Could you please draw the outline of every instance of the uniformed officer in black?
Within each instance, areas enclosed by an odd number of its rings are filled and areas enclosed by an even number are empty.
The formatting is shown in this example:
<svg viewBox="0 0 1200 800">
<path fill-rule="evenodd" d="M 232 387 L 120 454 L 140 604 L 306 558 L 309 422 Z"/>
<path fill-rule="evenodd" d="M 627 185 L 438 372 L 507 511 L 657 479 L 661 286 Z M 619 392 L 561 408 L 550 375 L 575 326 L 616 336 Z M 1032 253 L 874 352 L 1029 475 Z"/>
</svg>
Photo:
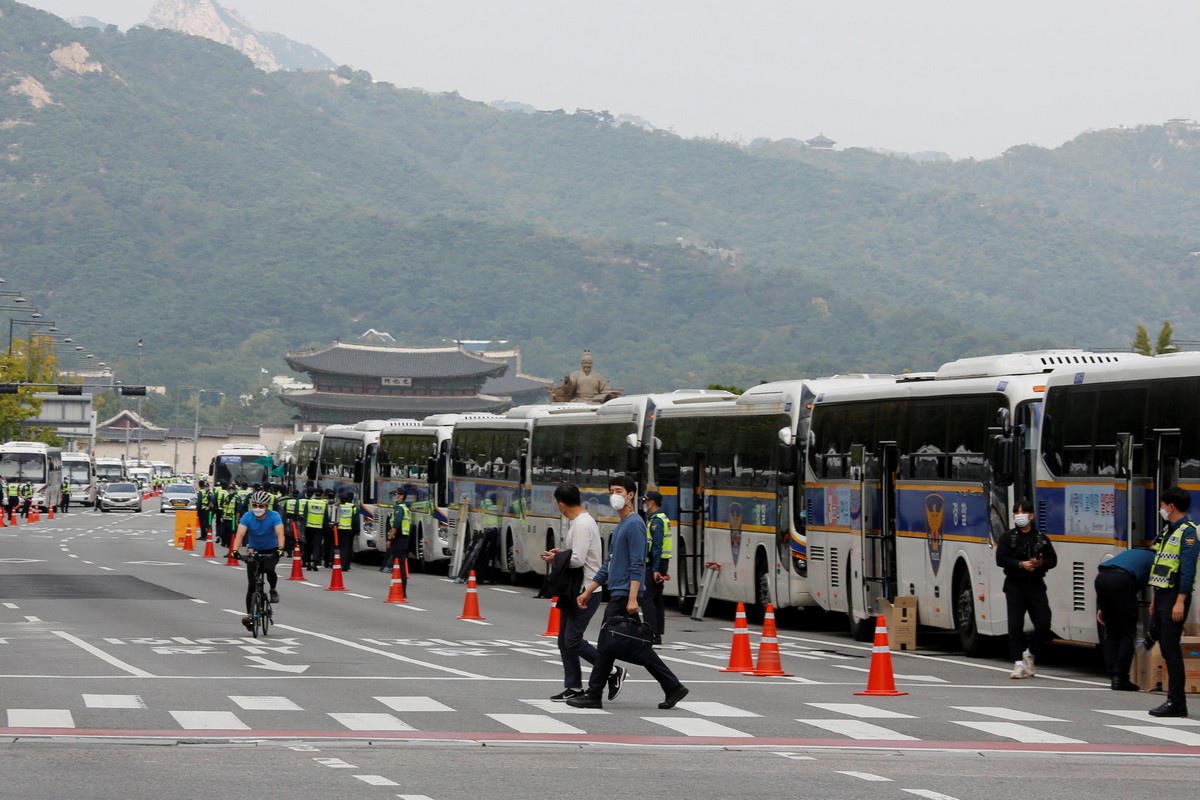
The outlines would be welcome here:
<svg viewBox="0 0 1200 800">
<path fill-rule="evenodd" d="M 1057 564 L 1057 557 L 1050 540 L 1035 528 L 1033 506 L 1029 500 L 1021 499 L 1014 504 L 1013 513 L 1014 527 L 997 542 L 996 562 L 1005 572 L 1004 589 L 1008 619 L 1008 637 L 1010 656 L 1015 665 L 1010 677 L 1016 679 L 1032 678 L 1035 674 L 1035 659 L 1042 655 L 1042 649 L 1053 637 L 1051 630 L 1051 615 L 1044 575 Z M 1026 612 L 1034 626 L 1034 632 L 1026 648 L 1024 625 Z"/>
</svg>

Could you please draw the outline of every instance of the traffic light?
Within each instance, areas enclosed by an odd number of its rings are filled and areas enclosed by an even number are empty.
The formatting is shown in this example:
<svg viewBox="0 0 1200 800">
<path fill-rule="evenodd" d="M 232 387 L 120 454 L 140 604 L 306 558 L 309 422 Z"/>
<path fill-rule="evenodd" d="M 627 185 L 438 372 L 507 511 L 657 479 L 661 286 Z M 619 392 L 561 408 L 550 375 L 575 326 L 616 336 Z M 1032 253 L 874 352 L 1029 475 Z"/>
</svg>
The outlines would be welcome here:
<svg viewBox="0 0 1200 800">
<path fill-rule="evenodd" d="M 57 395 L 82 395 L 83 391 L 82 385 L 78 384 L 72 384 L 68 385 L 57 385 Z"/>
<path fill-rule="evenodd" d="M 146 386 L 122 386 L 120 389 L 120 394 L 126 396 L 146 396 L 147 394 Z"/>
</svg>

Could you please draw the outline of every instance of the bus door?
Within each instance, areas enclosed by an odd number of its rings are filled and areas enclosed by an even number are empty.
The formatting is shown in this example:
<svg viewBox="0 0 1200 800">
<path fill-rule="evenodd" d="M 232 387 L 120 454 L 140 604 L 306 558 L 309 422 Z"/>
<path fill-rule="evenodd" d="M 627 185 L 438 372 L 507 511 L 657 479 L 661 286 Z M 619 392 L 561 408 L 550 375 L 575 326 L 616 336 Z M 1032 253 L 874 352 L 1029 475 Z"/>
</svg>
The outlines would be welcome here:
<svg viewBox="0 0 1200 800">
<path fill-rule="evenodd" d="M 704 533 L 706 518 L 705 493 L 703 478 L 706 460 L 703 454 L 693 454 L 691 463 L 684 469 L 680 453 L 658 452 L 656 456 L 656 477 L 660 490 L 665 487 L 674 487 L 677 491 L 677 532 L 671 570 L 674 575 L 679 599 L 693 598 L 698 594 L 700 580 L 703 576 L 705 555 L 704 544 Z"/>
<path fill-rule="evenodd" d="M 870 621 L 877 612 L 879 599 L 894 600 L 897 592 L 896 515 L 896 477 L 899 459 L 898 444 L 890 442 L 879 442 L 874 453 L 866 453 L 862 446 L 852 446 L 851 466 L 857 466 L 860 478 L 860 510 L 858 528 L 861 536 L 858 566 L 861 581 L 855 588 L 855 607 Z M 853 521 L 853 506 L 850 514 Z"/>
<path fill-rule="evenodd" d="M 1153 501 L 1151 509 L 1147 509 L 1145 518 L 1151 520 L 1154 528 L 1146 531 L 1146 538 L 1151 538 L 1152 530 L 1156 536 L 1159 525 L 1158 512 L 1161 501 L 1161 495 L 1166 489 L 1179 484 L 1180 471 L 1181 431 L 1177 428 L 1171 429 L 1154 429 L 1151 439 L 1148 443 L 1150 452 L 1155 460 L 1150 466 L 1149 472 L 1153 477 Z"/>
</svg>

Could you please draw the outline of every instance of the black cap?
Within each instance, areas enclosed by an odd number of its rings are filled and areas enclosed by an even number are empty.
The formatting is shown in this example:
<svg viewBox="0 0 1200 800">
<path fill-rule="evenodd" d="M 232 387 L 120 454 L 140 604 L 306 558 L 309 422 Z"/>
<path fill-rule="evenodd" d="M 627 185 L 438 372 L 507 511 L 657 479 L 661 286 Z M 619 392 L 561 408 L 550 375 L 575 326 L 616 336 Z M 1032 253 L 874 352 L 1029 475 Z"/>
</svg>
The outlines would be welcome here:
<svg viewBox="0 0 1200 800">
<path fill-rule="evenodd" d="M 662 496 L 659 492 L 651 490 L 645 493 L 643 497 L 643 501 L 652 501 L 661 507 L 662 503 Z"/>
</svg>

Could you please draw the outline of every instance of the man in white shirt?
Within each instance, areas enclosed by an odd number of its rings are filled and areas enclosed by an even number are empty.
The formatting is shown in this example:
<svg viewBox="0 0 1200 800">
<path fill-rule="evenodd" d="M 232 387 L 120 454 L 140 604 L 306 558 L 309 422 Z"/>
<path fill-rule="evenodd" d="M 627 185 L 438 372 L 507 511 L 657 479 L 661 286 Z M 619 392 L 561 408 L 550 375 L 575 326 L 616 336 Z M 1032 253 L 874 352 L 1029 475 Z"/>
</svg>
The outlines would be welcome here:
<svg viewBox="0 0 1200 800">
<path fill-rule="evenodd" d="M 572 484 L 562 484 L 555 489 L 554 496 L 561 514 L 570 522 L 564 543 L 571 553 L 565 568 L 574 571 L 570 584 L 576 594 L 594 578 L 601 565 L 601 538 L 599 528 L 595 520 L 584 508 L 578 487 Z M 558 598 L 557 607 L 560 611 L 560 625 L 557 641 L 564 669 L 564 690 L 549 699 L 563 703 L 569 698 L 583 694 L 581 659 L 593 665 L 598 655 L 595 646 L 585 639 L 586 628 L 600 605 L 600 598 L 598 594 L 591 597 L 584 608 L 578 607 L 575 596 Z M 543 561 L 552 562 L 560 551 L 557 547 L 542 554 Z"/>
</svg>

